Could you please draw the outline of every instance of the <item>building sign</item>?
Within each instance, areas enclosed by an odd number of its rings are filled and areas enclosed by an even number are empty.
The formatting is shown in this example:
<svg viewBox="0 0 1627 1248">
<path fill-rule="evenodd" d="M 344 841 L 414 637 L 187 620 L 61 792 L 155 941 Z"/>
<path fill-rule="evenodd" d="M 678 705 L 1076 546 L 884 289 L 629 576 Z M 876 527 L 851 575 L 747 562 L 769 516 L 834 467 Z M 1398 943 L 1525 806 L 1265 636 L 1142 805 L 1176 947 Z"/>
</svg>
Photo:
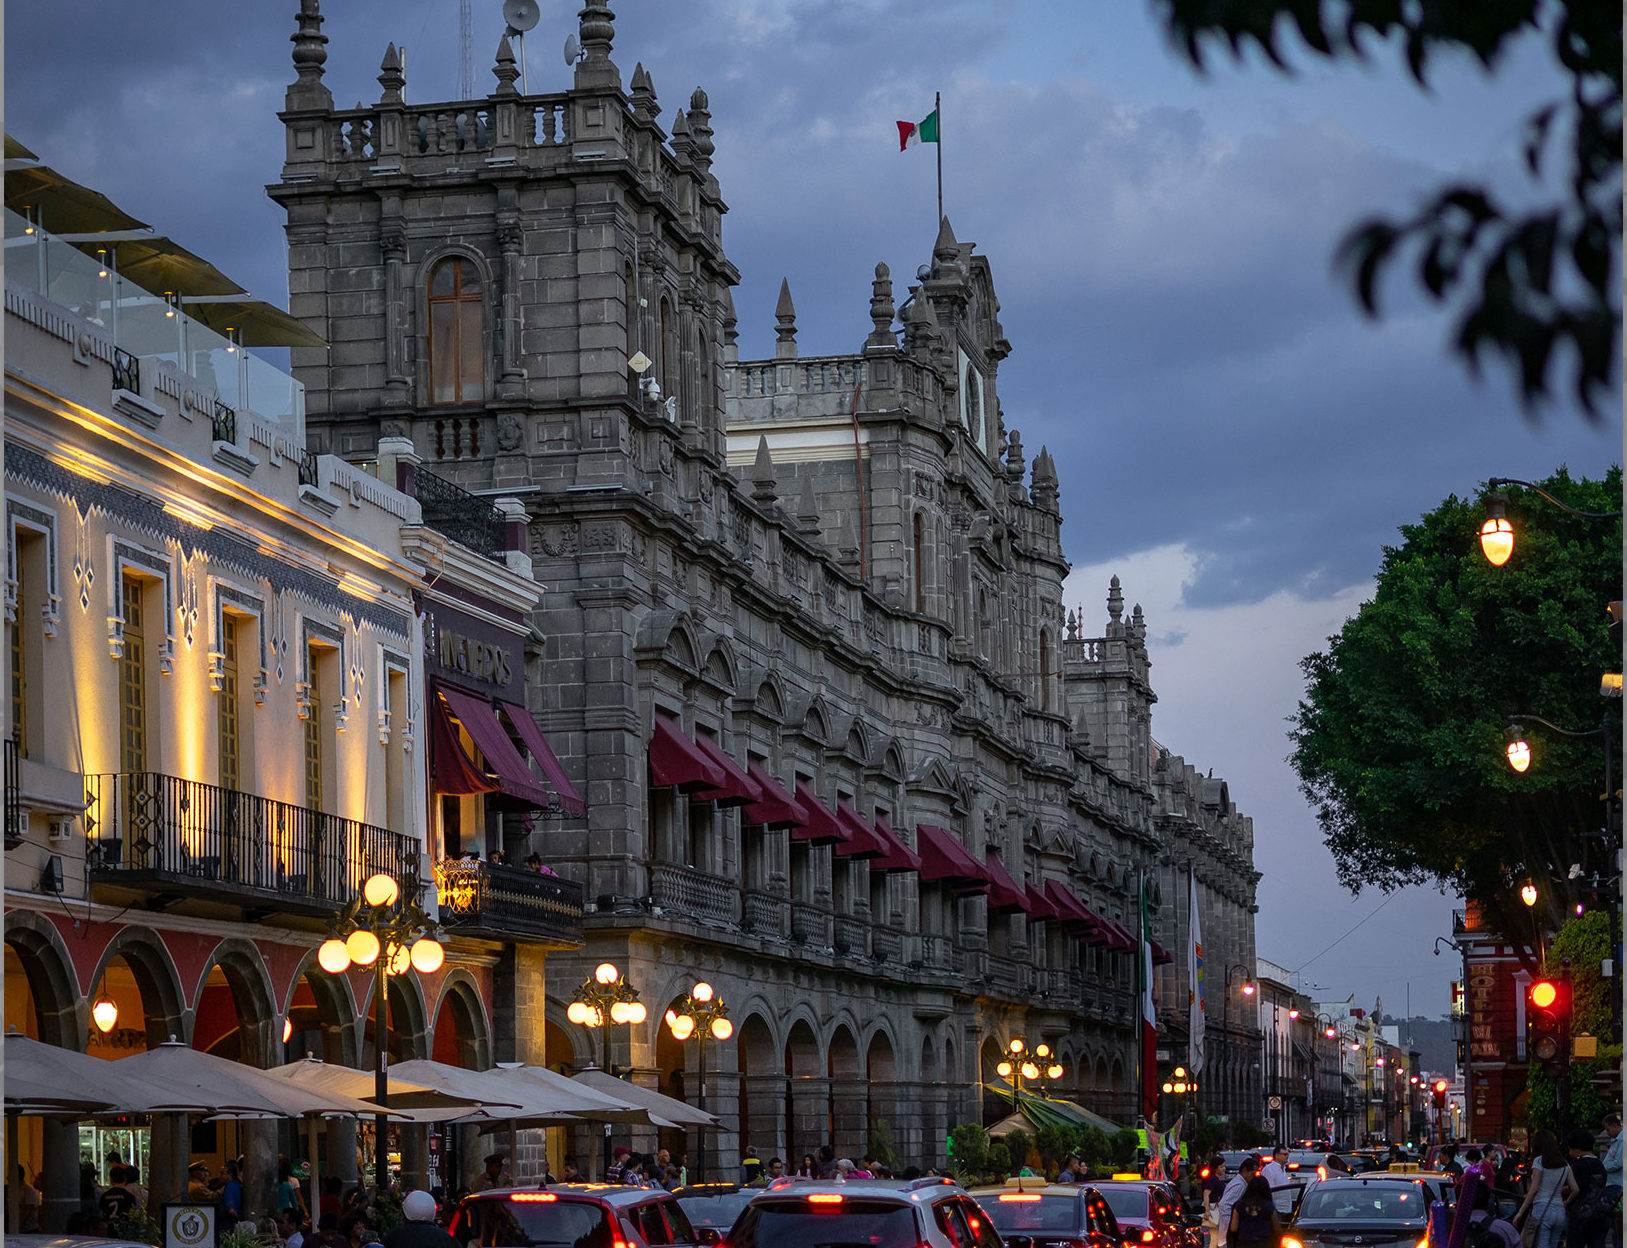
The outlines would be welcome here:
<svg viewBox="0 0 1627 1248">
<path fill-rule="evenodd" d="M 215 1248 L 218 1242 L 217 1207 L 212 1204 L 167 1203 L 163 1205 L 163 1248 Z"/>
<path fill-rule="evenodd" d="M 1470 965 L 1467 989 L 1467 1010 L 1469 1029 L 1471 1059 L 1475 1061 L 1504 1061 L 1504 1054 L 1494 1021 L 1496 978 L 1495 967 L 1484 962 Z"/>
<path fill-rule="evenodd" d="M 442 678 L 461 687 L 519 704 L 524 703 L 523 627 L 516 622 L 514 632 L 442 603 L 420 601 L 426 671 L 429 676 Z"/>
</svg>

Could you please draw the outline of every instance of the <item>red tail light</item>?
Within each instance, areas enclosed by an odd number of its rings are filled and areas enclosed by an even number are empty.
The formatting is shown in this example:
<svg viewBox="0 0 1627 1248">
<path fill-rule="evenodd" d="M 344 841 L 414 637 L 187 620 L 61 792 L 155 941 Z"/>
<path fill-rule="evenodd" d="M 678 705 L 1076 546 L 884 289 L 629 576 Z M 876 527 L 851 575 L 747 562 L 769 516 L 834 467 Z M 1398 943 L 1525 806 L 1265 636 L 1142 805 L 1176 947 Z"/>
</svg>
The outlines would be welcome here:
<svg viewBox="0 0 1627 1248">
<path fill-rule="evenodd" d="M 1155 1231 L 1151 1229 L 1142 1230 L 1141 1237 L 1142 1243 L 1151 1243 L 1155 1241 L 1156 1237 Z"/>
<path fill-rule="evenodd" d="M 807 1198 L 810 1204 L 834 1205 L 843 1203 L 844 1195 L 832 1193 L 812 1193 Z"/>
<path fill-rule="evenodd" d="M 558 1197 L 553 1193 L 514 1193 L 508 1198 L 512 1203 L 552 1203 L 557 1201 Z"/>
</svg>

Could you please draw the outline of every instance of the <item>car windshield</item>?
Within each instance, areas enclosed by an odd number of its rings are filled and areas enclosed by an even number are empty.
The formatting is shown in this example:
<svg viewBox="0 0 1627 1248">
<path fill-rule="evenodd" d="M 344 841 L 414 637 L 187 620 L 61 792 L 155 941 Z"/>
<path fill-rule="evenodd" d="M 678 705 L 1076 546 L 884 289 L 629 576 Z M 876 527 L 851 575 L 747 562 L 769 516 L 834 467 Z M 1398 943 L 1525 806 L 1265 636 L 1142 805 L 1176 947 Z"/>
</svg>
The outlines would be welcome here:
<svg viewBox="0 0 1627 1248">
<path fill-rule="evenodd" d="M 755 1193 L 750 1191 L 741 1191 L 711 1195 L 679 1197 L 677 1201 L 693 1226 L 728 1229 Z"/>
<path fill-rule="evenodd" d="M 1427 1218 L 1427 1203 L 1423 1189 L 1412 1185 L 1347 1183 L 1343 1184 L 1319 1184 L 1308 1191 L 1302 1202 L 1295 1223 L 1313 1220 L 1364 1220 L 1423 1224 Z"/>
<path fill-rule="evenodd" d="M 612 1234 L 604 1209 L 597 1203 L 557 1200 L 552 1202 L 534 1201 L 482 1200 L 466 1205 L 459 1238 L 461 1242 L 483 1248 L 611 1248 Z"/>
<path fill-rule="evenodd" d="M 1139 1187 L 1118 1187 L 1103 1185 L 1098 1189 L 1116 1218 L 1146 1221 L 1149 1217 L 1149 1200 L 1147 1190 Z"/>
<path fill-rule="evenodd" d="M 1005 1193 L 991 1197 L 980 1197 L 979 1201 L 1002 1236 L 1050 1231 L 1073 1232 L 1079 1228 L 1082 1202 L 1078 1195 L 1044 1195 L 1032 1193 Z"/>
<path fill-rule="evenodd" d="M 892 1201 L 869 1199 L 844 1199 L 819 1205 L 800 1199 L 763 1201 L 760 1197 L 743 1215 L 730 1236 L 730 1248 L 915 1248 L 919 1241 L 913 1207 Z"/>
</svg>

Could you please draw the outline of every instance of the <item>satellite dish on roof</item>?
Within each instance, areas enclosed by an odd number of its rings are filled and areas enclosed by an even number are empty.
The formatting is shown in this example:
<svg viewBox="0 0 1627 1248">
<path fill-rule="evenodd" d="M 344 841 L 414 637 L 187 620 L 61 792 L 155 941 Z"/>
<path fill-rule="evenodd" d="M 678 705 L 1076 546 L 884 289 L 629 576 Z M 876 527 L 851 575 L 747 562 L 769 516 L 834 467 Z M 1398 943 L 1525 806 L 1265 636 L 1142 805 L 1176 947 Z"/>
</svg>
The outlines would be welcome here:
<svg viewBox="0 0 1627 1248">
<path fill-rule="evenodd" d="M 522 33 L 535 27 L 540 17 L 540 10 L 536 0 L 504 0 L 502 7 L 502 14 L 509 28 L 518 33 Z"/>
<path fill-rule="evenodd" d="M 573 33 L 566 37 L 563 51 L 566 66 L 574 66 L 582 57 L 583 51 L 577 34 Z"/>
</svg>

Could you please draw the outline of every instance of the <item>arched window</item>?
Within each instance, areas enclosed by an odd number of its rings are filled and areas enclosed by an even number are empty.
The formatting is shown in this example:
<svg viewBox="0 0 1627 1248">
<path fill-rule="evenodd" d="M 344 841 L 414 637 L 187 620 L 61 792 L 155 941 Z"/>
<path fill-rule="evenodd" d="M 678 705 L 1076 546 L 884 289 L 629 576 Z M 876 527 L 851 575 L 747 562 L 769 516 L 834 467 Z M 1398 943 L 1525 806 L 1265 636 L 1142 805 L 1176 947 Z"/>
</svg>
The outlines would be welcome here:
<svg viewBox="0 0 1627 1248">
<path fill-rule="evenodd" d="M 925 613 L 926 607 L 924 549 L 924 525 L 921 513 L 917 512 L 913 515 L 912 528 L 914 596 L 914 608 L 917 613 Z"/>
<path fill-rule="evenodd" d="M 664 296 L 658 305 L 660 318 L 657 369 L 659 376 L 659 383 L 665 396 L 675 395 L 676 351 L 675 332 L 672 325 L 671 306 Z"/>
<path fill-rule="evenodd" d="M 981 392 L 980 379 L 974 368 L 968 363 L 964 383 L 966 420 L 969 433 L 974 441 L 981 441 Z"/>
<path fill-rule="evenodd" d="M 1041 710 L 1050 710 L 1050 661 L 1048 635 L 1043 629 L 1039 636 L 1040 698 Z"/>
<path fill-rule="evenodd" d="M 432 273 L 429 295 L 429 353 L 431 401 L 438 404 L 477 403 L 485 399 L 483 315 L 484 306 L 483 285 L 479 270 L 470 259 L 454 257 L 440 262 Z"/>
</svg>

